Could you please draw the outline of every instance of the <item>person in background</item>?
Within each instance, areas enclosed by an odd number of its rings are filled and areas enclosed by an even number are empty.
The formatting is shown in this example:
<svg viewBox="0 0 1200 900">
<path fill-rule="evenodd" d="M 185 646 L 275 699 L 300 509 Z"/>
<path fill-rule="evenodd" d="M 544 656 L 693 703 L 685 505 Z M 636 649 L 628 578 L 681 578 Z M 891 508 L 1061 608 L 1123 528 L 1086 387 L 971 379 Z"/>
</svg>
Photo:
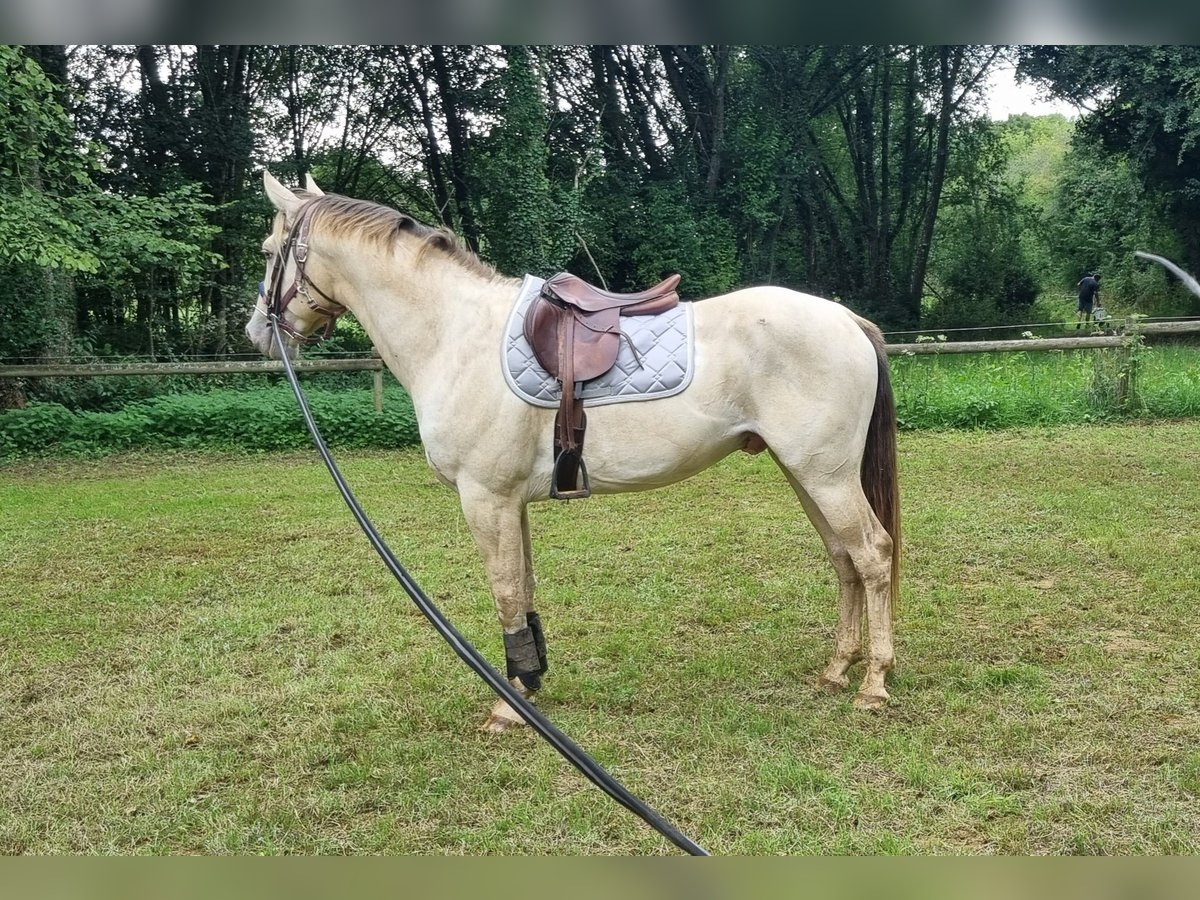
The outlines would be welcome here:
<svg viewBox="0 0 1200 900">
<path fill-rule="evenodd" d="M 1076 329 L 1079 329 L 1082 323 L 1091 321 L 1094 303 L 1098 301 L 1099 284 L 1100 278 L 1099 273 L 1092 273 L 1084 276 L 1077 285 L 1078 293 Z"/>
</svg>

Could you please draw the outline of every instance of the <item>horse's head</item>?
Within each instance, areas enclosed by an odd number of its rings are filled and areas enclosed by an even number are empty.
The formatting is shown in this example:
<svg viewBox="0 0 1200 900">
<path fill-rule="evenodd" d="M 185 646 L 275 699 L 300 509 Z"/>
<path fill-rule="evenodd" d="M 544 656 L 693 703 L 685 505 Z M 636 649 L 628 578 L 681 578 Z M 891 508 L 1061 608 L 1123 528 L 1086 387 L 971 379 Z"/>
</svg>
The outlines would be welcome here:
<svg viewBox="0 0 1200 900">
<path fill-rule="evenodd" d="M 337 319 L 346 309 L 325 293 L 312 281 L 309 270 L 309 231 L 314 209 L 324 194 L 309 175 L 307 179 L 307 197 L 299 197 L 264 170 L 264 189 L 277 212 L 273 229 L 261 246 L 267 265 L 260 283 L 255 308 L 246 327 L 247 337 L 258 350 L 268 357 L 276 358 L 278 354 L 273 340 L 271 324 L 273 317 L 278 323 L 289 357 L 294 359 L 301 344 L 317 342 L 330 334 Z M 323 326 L 323 335 L 315 334 Z"/>
</svg>

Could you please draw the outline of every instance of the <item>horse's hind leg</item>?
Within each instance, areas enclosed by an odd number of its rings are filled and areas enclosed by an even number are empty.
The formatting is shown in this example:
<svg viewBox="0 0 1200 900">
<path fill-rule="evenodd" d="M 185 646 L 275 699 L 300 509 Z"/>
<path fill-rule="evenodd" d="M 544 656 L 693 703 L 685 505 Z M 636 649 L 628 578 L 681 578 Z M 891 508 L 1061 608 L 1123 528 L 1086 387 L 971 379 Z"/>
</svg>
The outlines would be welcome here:
<svg viewBox="0 0 1200 900">
<path fill-rule="evenodd" d="M 525 697 L 530 700 L 540 687 L 541 674 L 546 669 L 546 651 L 540 620 L 533 608 L 534 581 L 527 509 L 523 501 L 498 497 L 490 491 L 459 485 L 463 510 L 485 567 L 500 623 L 504 634 L 507 674 L 511 685 Z M 526 724 L 521 715 L 506 701 L 498 699 L 482 729 L 498 733 L 512 726 Z"/>
<path fill-rule="evenodd" d="M 863 639 L 862 628 L 865 599 L 865 587 L 849 553 L 826 526 L 818 528 L 823 538 L 839 580 L 839 608 L 834 653 L 819 679 L 818 685 L 826 691 L 837 692 L 849 686 L 848 670 L 863 658 Z"/>
<path fill-rule="evenodd" d="M 863 658 L 862 645 L 862 623 L 865 601 L 865 587 L 849 553 L 816 505 L 787 469 L 780 464 L 812 523 L 817 530 L 828 552 L 839 581 L 839 609 L 834 652 L 818 682 L 819 687 L 830 692 L 839 691 L 849 686 L 848 670 Z"/>
<path fill-rule="evenodd" d="M 867 619 L 867 670 L 854 702 L 858 708 L 877 708 L 887 703 L 886 674 L 894 664 L 893 626 L 891 600 L 891 557 L 894 543 L 870 508 L 856 479 L 803 486 L 781 462 L 784 471 L 825 544 L 839 579 L 840 591 L 839 616 L 834 653 L 818 682 L 825 689 L 836 690 L 848 686 L 848 669 L 863 658 L 863 614 Z"/>
</svg>

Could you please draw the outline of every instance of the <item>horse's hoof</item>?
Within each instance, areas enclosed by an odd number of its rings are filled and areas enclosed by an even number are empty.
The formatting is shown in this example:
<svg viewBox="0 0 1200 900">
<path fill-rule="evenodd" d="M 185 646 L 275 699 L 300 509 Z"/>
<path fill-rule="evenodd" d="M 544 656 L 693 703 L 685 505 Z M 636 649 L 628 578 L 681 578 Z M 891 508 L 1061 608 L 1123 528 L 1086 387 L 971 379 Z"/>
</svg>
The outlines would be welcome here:
<svg viewBox="0 0 1200 900">
<path fill-rule="evenodd" d="M 860 692 L 854 697 L 853 704 L 854 708 L 866 711 L 875 711 L 880 710 L 886 707 L 889 701 L 889 696 L 886 694 L 865 694 Z"/>
<path fill-rule="evenodd" d="M 823 674 L 818 681 L 818 689 L 829 694 L 835 694 L 840 692 L 849 686 L 849 679 L 845 677 L 838 678 Z"/>
<path fill-rule="evenodd" d="M 526 724 L 523 719 L 514 719 L 503 716 L 499 716 L 495 714 L 491 714 L 483 725 L 480 726 L 480 731 L 493 734 L 501 734 L 512 728 L 525 726 Z"/>
</svg>

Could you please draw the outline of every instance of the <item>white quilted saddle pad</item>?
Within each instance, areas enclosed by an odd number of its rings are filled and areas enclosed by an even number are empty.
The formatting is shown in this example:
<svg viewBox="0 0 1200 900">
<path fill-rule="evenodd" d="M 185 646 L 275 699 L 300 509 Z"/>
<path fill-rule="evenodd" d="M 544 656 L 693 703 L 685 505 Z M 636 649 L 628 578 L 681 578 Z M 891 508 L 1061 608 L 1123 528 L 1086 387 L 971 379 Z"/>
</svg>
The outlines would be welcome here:
<svg viewBox="0 0 1200 900">
<path fill-rule="evenodd" d="M 606 373 L 581 385 L 575 393 L 588 406 L 665 398 L 682 392 L 692 381 L 694 366 L 694 344 L 692 303 L 682 302 L 673 309 L 659 315 L 621 317 L 620 324 L 624 335 L 615 365 Z M 561 394 L 558 382 L 538 362 L 523 333 L 524 316 L 543 285 L 544 279 L 526 275 L 509 318 L 502 349 L 504 375 L 509 386 L 520 398 L 534 406 L 558 408 Z"/>
</svg>

